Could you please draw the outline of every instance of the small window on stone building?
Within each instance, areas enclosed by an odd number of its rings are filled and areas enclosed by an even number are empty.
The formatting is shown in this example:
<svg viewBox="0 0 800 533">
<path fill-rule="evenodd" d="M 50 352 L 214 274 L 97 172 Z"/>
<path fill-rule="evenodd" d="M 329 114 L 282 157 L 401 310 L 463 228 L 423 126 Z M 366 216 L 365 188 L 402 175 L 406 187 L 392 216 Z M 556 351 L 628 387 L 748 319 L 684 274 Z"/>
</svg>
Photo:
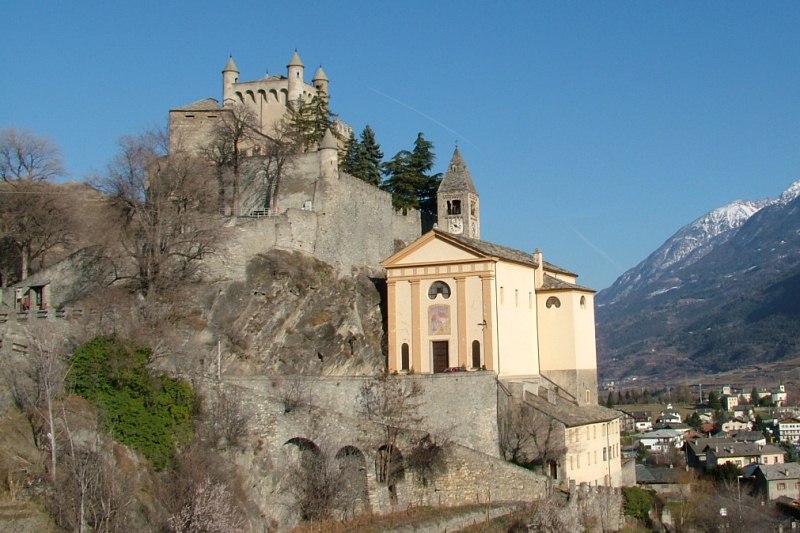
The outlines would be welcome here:
<svg viewBox="0 0 800 533">
<path fill-rule="evenodd" d="M 608 460 L 607 457 L 607 450 L 605 446 L 602 451 L 603 460 L 604 462 Z"/>
<path fill-rule="evenodd" d="M 437 296 L 441 294 L 444 299 L 448 299 L 451 294 L 451 289 L 445 282 L 441 281 L 435 281 L 430 287 L 428 293 L 429 299 L 434 300 Z"/>
<path fill-rule="evenodd" d="M 550 296 L 546 301 L 546 306 L 548 309 L 553 307 L 560 308 L 561 304 L 560 300 L 556 297 L 554 296 Z"/>
<path fill-rule="evenodd" d="M 777 486 L 778 490 L 785 490 L 786 488 L 786 484 L 784 483 L 778 483 Z"/>
<path fill-rule="evenodd" d="M 447 215 L 461 215 L 461 200 L 447 200 Z"/>
<path fill-rule="evenodd" d="M 410 366 L 409 346 L 408 343 L 403 343 L 401 347 L 401 370 L 409 370 Z"/>
<path fill-rule="evenodd" d="M 583 309 L 585 309 L 586 305 L 586 298 L 585 296 L 581 296 L 580 301 L 580 307 Z"/>
<path fill-rule="evenodd" d="M 481 352 L 481 348 L 480 343 L 477 339 L 472 342 L 472 368 L 475 369 L 480 368 Z"/>
<path fill-rule="evenodd" d="M 585 402 L 588 404 L 590 401 L 590 390 L 587 389 L 585 392 Z"/>
</svg>

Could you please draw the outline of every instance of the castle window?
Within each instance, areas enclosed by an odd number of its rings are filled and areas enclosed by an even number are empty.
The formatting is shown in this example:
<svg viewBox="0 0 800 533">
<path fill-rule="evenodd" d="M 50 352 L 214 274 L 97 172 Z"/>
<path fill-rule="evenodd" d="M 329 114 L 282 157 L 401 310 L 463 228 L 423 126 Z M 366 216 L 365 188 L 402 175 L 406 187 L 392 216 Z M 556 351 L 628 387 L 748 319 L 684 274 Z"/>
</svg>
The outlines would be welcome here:
<svg viewBox="0 0 800 533">
<path fill-rule="evenodd" d="M 587 404 L 590 402 L 590 390 L 587 389 L 585 392 L 585 400 Z"/>
<path fill-rule="evenodd" d="M 561 304 L 560 300 L 556 297 L 554 296 L 550 296 L 546 301 L 546 306 L 548 309 L 553 307 L 560 308 Z"/>
<path fill-rule="evenodd" d="M 410 362 L 409 347 L 408 343 L 403 343 L 401 347 L 401 370 L 409 370 L 410 366 Z"/>
<path fill-rule="evenodd" d="M 451 294 L 451 289 L 445 282 L 441 281 L 436 281 L 431 285 L 429 289 L 428 294 L 429 299 L 434 300 L 437 296 L 441 294 L 444 299 L 448 299 Z"/>
<path fill-rule="evenodd" d="M 474 200 L 470 202 L 470 213 L 472 217 L 475 217 L 476 215 L 476 203 Z"/>
<path fill-rule="evenodd" d="M 586 303 L 586 297 L 582 295 L 580 299 L 580 307 L 583 309 L 585 309 Z"/>
<path fill-rule="evenodd" d="M 447 215 L 461 215 L 461 200 L 447 200 Z"/>
<path fill-rule="evenodd" d="M 603 447 L 602 452 L 603 461 L 607 461 L 607 451 L 606 447 Z"/>
<path fill-rule="evenodd" d="M 481 350 L 480 343 L 477 339 L 472 342 L 472 368 L 476 369 L 480 368 Z"/>
</svg>

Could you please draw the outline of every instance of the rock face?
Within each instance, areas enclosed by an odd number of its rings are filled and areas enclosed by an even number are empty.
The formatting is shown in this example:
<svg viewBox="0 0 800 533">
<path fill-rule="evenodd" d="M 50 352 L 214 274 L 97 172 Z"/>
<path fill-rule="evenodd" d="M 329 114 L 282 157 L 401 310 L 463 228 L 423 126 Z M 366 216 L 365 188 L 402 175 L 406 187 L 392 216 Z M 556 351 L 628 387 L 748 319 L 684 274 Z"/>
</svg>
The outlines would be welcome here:
<svg viewBox="0 0 800 533">
<path fill-rule="evenodd" d="M 316 375 L 355 374 L 374 374 L 384 367 L 382 349 L 384 317 L 381 308 L 381 292 L 385 284 L 383 279 L 374 279 L 363 273 L 340 278 L 331 266 L 301 252 L 274 249 L 249 260 L 245 282 L 230 282 L 219 294 L 210 311 L 210 325 L 230 340 L 229 351 L 238 356 L 223 369 L 227 374 L 259 373 L 298 373 Z"/>
</svg>

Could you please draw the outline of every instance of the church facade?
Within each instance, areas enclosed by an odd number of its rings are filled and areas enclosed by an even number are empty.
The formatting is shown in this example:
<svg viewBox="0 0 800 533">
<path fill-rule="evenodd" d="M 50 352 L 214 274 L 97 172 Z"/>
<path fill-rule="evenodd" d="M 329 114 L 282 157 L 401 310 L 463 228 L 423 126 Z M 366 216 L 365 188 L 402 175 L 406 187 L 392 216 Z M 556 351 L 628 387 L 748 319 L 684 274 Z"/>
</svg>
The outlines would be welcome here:
<svg viewBox="0 0 800 533">
<path fill-rule="evenodd" d="M 539 249 L 532 254 L 479 240 L 480 222 L 478 196 L 460 152 L 457 148 L 440 187 L 438 227 L 381 263 L 387 272 L 389 319 L 389 371 L 433 373 L 464 369 L 483 369 L 495 371 L 501 377 L 544 376 L 572 395 L 582 405 L 596 403 L 597 375 L 594 323 L 594 291 L 577 284 L 577 274 L 547 262 Z"/>
</svg>

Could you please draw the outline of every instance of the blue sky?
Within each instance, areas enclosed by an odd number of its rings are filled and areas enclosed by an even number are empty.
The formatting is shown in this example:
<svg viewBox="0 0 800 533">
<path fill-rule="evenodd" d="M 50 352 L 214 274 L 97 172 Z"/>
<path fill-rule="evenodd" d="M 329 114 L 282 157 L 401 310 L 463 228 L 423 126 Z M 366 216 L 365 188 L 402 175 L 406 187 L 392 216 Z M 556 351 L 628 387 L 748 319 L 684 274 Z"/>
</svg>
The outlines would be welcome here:
<svg viewBox="0 0 800 533">
<path fill-rule="evenodd" d="M 24 127 L 51 138 L 61 147 L 73 180 L 102 170 L 114 154 L 117 137 L 166 122 L 168 109 L 206 97 L 221 97 L 221 71 L 229 54 L 234 56 L 244 80 L 256 79 L 268 72 L 282 75 L 295 47 L 305 63 L 307 81 L 321 63 L 331 81 L 332 109 L 358 131 L 370 123 L 387 158 L 411 146 L 419 130 L 435 143 L 438 171 L 444 170 L 457 141 L 481 196 L 482 239 L 526 250 L 541 248 L 546 259 L 580 274 L 579 282 L 597 289 L 605 288 L 691 220 L 732 200 L 775 197 L 800 175 L 800 2 L 443 2 L 57 2 L 5 1 L 2 6 L 4 25 L 0 40 L 0 127 Z"/>
</svg>

